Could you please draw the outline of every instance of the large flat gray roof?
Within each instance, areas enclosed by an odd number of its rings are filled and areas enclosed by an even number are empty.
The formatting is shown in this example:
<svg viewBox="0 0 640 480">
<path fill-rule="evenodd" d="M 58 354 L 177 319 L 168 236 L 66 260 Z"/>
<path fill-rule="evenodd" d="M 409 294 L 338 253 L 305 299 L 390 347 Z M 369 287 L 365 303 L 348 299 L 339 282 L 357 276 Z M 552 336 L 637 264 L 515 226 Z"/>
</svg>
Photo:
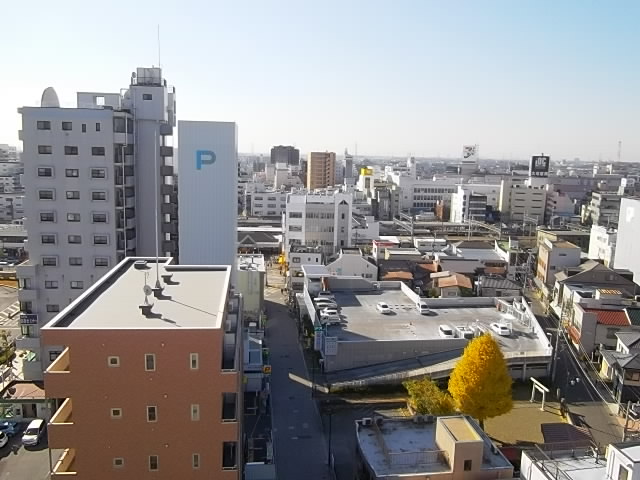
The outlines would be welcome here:
<svg viewBox="0 0 640 480">
<path fill-rule="evenodd" d="M 513 332 L 510 337 L 494 336 L 503 350 L 520 352 L 541 350 L 549 343 L 547 338 L 541 339 L 510 315 L 499 311 L 493 306 L 475 306 L 464 304 L 435 309 L 430 303 L 431 312 L 427 315 L 419 314 L 410 298 L 398 289 L 384 289 L 377 291 L 364 292 L 342 291 L 332 291 L 341 310 L 342 320 L 340 325 L 327 325 L 327 335 L 337 337 L 339 341 L 377 341 L 392 340 L 397 341 L 422 340 L 440 338 L 439 326 L 445 324 L 453 327 L 462 325 L 476 327 L 480 330 L 490 332 L 489 325 L 493 322 L 511 323 Z M 392 314 L 380 314 L 376 308 L 377 302 L 386 302 L 392 310 Z M 425 299 L 428 305 L 430 299 Z M 466 297 L 465 301 L 472 300 Z"/>
<path fill-rule="evenodd" d="M 166 283 L 161 279 L 161 283 L 164 287 L 161 298 L 157 298 L 152 294 L 148 296 L 148 302 L 153 304 L 152 315 L 144 315 L 138 306 L 145 303 L 144 284 L 154 287 L 156 280 L 156 259 L 146 259 L 149 267 L 145 270 L 138 270 L 134 265 L 136 258 L 126 258 L 47 324 L 45 328 L 98 329 L 159 329 L 190 328 L 220 328 L 228 292 L 230 277 L 230 266 L 201 266 L 169 265 L 170 259 L 159 258 L 159 276 L 172 274 L 170 282 Z"/>
</svg>

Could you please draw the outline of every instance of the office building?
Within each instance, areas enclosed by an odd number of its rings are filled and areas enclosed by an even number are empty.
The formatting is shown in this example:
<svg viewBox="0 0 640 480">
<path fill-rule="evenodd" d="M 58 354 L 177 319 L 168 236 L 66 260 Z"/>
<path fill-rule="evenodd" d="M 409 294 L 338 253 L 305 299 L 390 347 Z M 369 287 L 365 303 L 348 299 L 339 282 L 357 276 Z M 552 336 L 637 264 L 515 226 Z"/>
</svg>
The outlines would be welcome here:
<svg viewBox="0 0 640 480">
<path fill-rule="evenodd" d="M 236 260 L 237 194 L 237 131 L 236 124 L 232 122 L 182 121 L 178 122 L 179 144 L 182 159 L 179 180 L 179 235 L 180 263 L 187 265 L 234 265 Z"/>
<path fill-rule="evenodd" d="M 276 216 L 280 217 L 286 210 L 286 200 L 288 193 L 284 191 L 270 191 L 263 190 L 263 191 L 252 193 L 247 193 L 247 205 L 251 215 L 260 217 L 267 216 Z"/>
<path fill-rule="evenodd" d="M 632 271 L 636 282 L 640 281 L 640 256 L 637 251 L 636 243 L 640 237 L 640 198 L 636 197 L 625 197 L 621 199 L 618 226 L 615 259 L 614 264 L 616 269 L 620 268 L 624 268 Z"/>
<path fill-rule="evenodd" d="M 64 449 L 54 466 L 51 479 L 73 477 L 79 480 L 208 478 L 241 479 L 242 461 L 242 378 L 243 360 L 242 297 L 234 293 L 230 286 L 231 266 L 172 266 L 170 258 L 132 258 L 124 259 L 42 329 L 43 341 L 49 345 L 63 345 L 64 349 L 44 373 L 45 391 L 56 407 L 48 425 L 48 441 L 51 449 Z M 153 288 L 157 275 L 160 279 L 161 289 Z"/>
<path fill-rule="evenodd" d="M 476 193 L 472 185 L 467 188 L 463 188 L 462 186 L 458 186 L 458 191 L 451 194 L 451 202 L 450 221 L 458 223 L 467 222 L 470 220 L 484 222 L 487 214 L 487 196 L 485 195 Z"/>
<path fill-rule="evenodd" d="M 18 110 L 22 117 L 22 130 L 25 195 L 24 209 L 29 237 L 27 245 L 30 260 L 16 268 L 20 284 L 22 336 L 17 339 L 17 348 L 33 351 L 35 356 L 28 355 L 24 370 L 25 379 L 38 379 L 58 350 L 41 350 L 37 341 L 40 328 L 127 255 L 175 255 L 177 251 L 176 187 L 174 183 L 171 138 L 175 121 L 175 95 L 172 87 L 168 87 L 159 68 L 139 68 L 132 75 L 130 87 L 119 93 L 78 92 L 76 108 L 61 108 L 56 92 L 50 87 L 43 92 L 41 107 L 24 107 Z"/>
<path fill-rule="evenodd" d="M 523 184 L 513 182 L 510 178 L 501 181 L 501 187 L 500 202 L 498 208 L 501 213 L 501 218 L 503 223 L 527 221 L 535 225 L 540 224 L 544 221 L 546 209 L 546 190 L 544 186 L 536 186 L 527 183 Z"/>
<path fill-rule="evenodd" d="M 351 246 L 352 232 L 352 194 L 328 192 L 324 193 L 311 193 L 301 192 L 288 194 L 284 222 L 285 250 L 288 251 L 291 246 L 300 245 L 311 247 L 319 246 L 325 255 L 331 255 L 338 252 L 340 248 Z"/>
<path fill-rule="evenodd" d="M 347 149 L 345 149 L 344 160 L 344 178 L 348 184 L 352 184 L 354 180 L 354 173 L 353 166 L 354 159 L 353 155 L 349 154 Z"/>
<path fill-rule="evenodd" d="M 539 245 L 538 258 L 536 272 L 536 278 L 544 284 L 552 285 L 556 282 L 555 274 L 567 267 L 575 267 L 580 265 L 581 251 L 579 247 L 567 241 L 552 241 L 545 239 Z"/>
<path fill-rule="evenodd" d="M 280 164 L 284 164 L 288 166 L 299 166 L 300 162 L 300 154 L 298 149 L 292 146 L 275 146 L 271 148 L 270 163 L 273 165 Z"/>
<path fill-rule="evenodd" d="M 308 190 L 312 190 L 334 186 L 335 180 L 336 156 L 334 152 L 311 152 L 308 154 L 307 169 L 307 182 L 306 186 Z"/>
<path fill-rule="evenodd" d="M 0 144 L 0 193 L 20 193 L 23 191 L 22 176 L 24 168 L 16 147 L 5 144 Z"/>
<path fill-rule="evenodd" d="M 589 222 L 594 225 L 604 225 L 610 227 L 615 227 L 617 221 L 620 213 L 621 197 L 617 192 L 613 193 L 607 192 L 601 192 L 593 191 L 589 204 L 583 206 L 582 217 L 583 224 Z"/>
</svg>

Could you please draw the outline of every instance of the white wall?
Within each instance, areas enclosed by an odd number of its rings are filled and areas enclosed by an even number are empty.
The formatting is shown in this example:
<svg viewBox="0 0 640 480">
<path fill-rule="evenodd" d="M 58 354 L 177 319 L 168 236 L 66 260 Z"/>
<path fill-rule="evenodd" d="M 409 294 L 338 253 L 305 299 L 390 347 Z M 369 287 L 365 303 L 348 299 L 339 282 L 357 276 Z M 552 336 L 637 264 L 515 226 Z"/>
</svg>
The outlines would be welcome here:
<svg viewBox="0 0 640 480">
<path fill-rule="evenodd" d="M 618 229 L 616 247 L 616 254 L 614 264 L 615 268 L 625 268 L 631 270 L 634 275 L 634 281 L 640 281 L 640 255 L 638 255 L 638 250 L 637 243 L 640 238 L 640 200 L 632 198 L 622 198 L 618 223 Z"/>
<path fill-rule="evenodd" d="M 360 255 L 350 254 L 342 254 L 339 258 L 327 265 L 327 268 L 332 274 L 344 276 L 360 276 L 375 281 L 377 278 L 378 268 Z"/>
<path fill-rule="evenodd" d="M 237 197 L 237 131 L 236 124 L 232 122 L 179 121 L 178 126 L 179 149 L 181 153 L 181 163 L 179 181 L 179 247 L 181 264 L 198 264 L 233 265 L 236 257 Z M 215 153 L 215 162 L 197 165 L 197 151 L 210 151 Z M 205 161 L 210 157 L 203 155 Z"/>
</svg>

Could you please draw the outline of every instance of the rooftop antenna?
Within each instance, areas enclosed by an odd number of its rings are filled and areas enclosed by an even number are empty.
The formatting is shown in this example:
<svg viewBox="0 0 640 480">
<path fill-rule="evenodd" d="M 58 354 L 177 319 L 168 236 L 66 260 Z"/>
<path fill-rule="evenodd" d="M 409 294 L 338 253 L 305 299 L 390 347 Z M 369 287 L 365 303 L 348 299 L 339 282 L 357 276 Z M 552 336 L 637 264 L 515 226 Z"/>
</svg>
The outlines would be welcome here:
<svg viewBox="0 0 640 480">
<path fill-rule="evenodd" d="M 621 158 L 622 140 L 618 141 L 617 159 L 617 162 L 621 162 Z"/>
<path fill-rule="evenodd" d="M 161 55 L 160 36 L 160 26 L 158 23 L 157 28 L 157 38 L 158 58 L 158 65 L 160 69 L 161 67 Z"/>
</svg>

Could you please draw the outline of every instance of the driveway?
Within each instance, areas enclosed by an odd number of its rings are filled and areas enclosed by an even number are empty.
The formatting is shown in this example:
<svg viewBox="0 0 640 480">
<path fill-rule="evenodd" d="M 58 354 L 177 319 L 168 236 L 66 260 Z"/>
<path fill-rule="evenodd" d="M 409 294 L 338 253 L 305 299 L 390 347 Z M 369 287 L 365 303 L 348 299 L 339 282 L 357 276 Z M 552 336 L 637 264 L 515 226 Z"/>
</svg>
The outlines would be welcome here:
<svg viewBox="0 0 640 480">
<path fill-rule="evenodd" d="M 38 447 L 26 449 L 21 445 L 21 435 L 19 434 L 10 439 L 10 442 L 0 450 L 0 480 L 44 480 L 49 478 L 49 450 L 45 439 Z M 51 452 L 53 462 L 55 462 L 61 453 L 58 449 Z"/>
</svg>

